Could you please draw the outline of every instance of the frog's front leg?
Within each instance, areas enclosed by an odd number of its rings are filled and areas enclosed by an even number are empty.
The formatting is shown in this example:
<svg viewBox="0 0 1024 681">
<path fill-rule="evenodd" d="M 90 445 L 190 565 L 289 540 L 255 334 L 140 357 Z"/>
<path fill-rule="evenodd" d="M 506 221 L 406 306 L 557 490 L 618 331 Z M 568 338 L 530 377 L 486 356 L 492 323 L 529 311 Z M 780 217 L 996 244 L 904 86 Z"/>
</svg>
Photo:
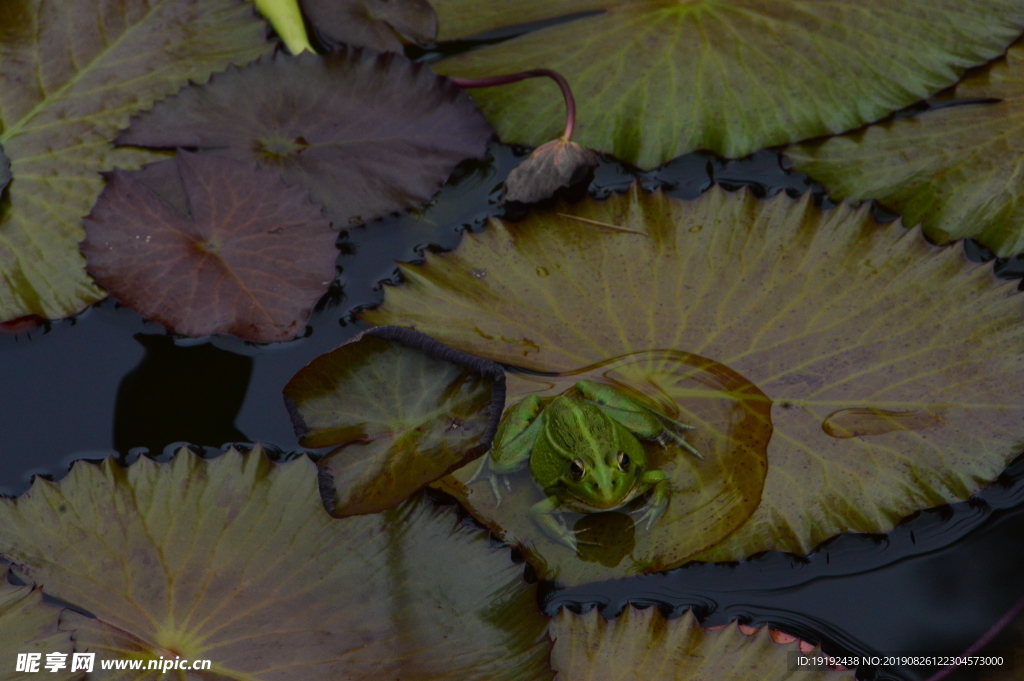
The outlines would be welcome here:
<svg viewBox="0 0 1024 681">
<path fill-rule="evenodd" d="M 586 380 L 576 382 L 575 388 L 588 400 L 600 406 L 603 411 L 640 438 L 657 441 L 663 444 L 670 439 L 699 459 L 704 459 L 697 449 L 683 438 L 680 431 L 694 430 L 695 427 L 677 421 L 649 408 L 612 387 Z"/>
<path fill-rule="evenodd" d="M 540 399 L 535 395 L 530 395 L 507 410 L 500 423 L 490 450 L 484 457 L 479 468 L 466 484 L 472 484 L 482 473 L 485 467 L 489 470 L 490 484 L 498 505 L 502 502 L 498 484 L 497 475 L 506 475 L 520 470 L 527 464 L 535 442 L 541 430 L 543 420 L 539 417 L 542 410 Z M 504 482 L 507 489 L 511 492 L 511 486 L 506 476 Z"/>
<path fill-rule="evenodd" d="M 551 496 L 533 505 L 530 510 L 531 518 L 546 536 L 576 552 L 578 543 L 575 532 L 568 529 L 560 515 L 560 507 L 561 503 L 557 496 Z"/>
<path fill-rule="evenodd" d="M 652 470 L 644 473 L 640 482 L 646 486 L 653 486 L 650 501 L 644 509 L 638 524 L 646 522 L 646 530 L 650 529 L 654 521 L 658 519 L 666 510 L 671 492 L 670 483 L 666 474 L 659 470 Z"/>
</svg>

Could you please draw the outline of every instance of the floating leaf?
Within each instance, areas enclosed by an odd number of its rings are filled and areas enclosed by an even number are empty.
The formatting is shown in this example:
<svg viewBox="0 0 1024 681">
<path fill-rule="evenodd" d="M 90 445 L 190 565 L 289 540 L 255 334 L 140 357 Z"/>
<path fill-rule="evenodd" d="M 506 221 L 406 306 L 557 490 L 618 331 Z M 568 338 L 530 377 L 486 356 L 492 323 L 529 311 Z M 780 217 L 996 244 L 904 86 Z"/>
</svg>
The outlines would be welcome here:
<svg viewBox="0 0 1024 681">
<path fill-rule="evenodd" d="M 181 334 L 195 337 L 227 332 L 254 342 L 271 342 L 292 339 L 302 330 L 316 302 L 327 290 L 335 275 L 336 236 L 320 207 L 311 203 L 305 190 L 285 185 L 278 174 L 223 157 L 180 152 L 174 160 L 161 162 L 148 171 L 169 201 L 128 172 L 116 171 L 85 222 L 87 236 L 81 247 L 87 258 L 89 273 L 123 304 Z"/>
<path fill-rule="evenodd" d="M 729 157 L 742 157 L 764 147 L 852 129 L 908 105 L 954 83 L 965 68 L 997 57 L 1024 27 L 1024 4 L 1019 0 L 842 0 L 827 3 L 814 0 L 701 0 L 681 3 L 658 0 L 529 0 L 483 4 L 475 0 L 435 0 L 441 41 L 464 37 L 502 27 L 598 11 L 443 61 L 433 67 L 442 74 L 463 77 L 485 77 L 543 67 L 557 71 L 568 79 L 579 104 L 577 142 L 647 168 L 688 152 L 704 148 Z M 482 89 L 472 94 L 505 141 L 538 145 L 558 136 L 562 123 L 561 102 L 550 85 L 525 82 L 507 87 Z"/>
<path fill-rule="evenodd" d="M 427 0 L 301 0 L 303 9 L 323 42 L 332 46 L 343 44 L 354 46 L 366 46 L 380 52 L 388 51 L 399 52 L 403 50 L 402 37 L 421 45 L 432 43 L 437 39 L 437 17 L 433 8 Z"/>
<path fill-rule="evenodd" d="M 15 586 L 8 583 L 5 571 L 0 584 L 0 658 L 4 665 L 0 673 L 0 681 L 12 681 L 25 678 L 25 672 L 15 672 L 15 665 L 19 654 L 39 654 L 37 671 L 46 673 L 48 678 L 69 679 L 80 679 L 85 675 L 81 672 L 70 674 L 70 654 L 74 648 L 71 635 L 58 629 L 58 621 L 61 609 L 43 603 L 41 587 Z M 67 666 L 59 672 L 59 676 L 49 676 L 54 673 L 44 667 L 47 653 L 62 653 L 66 655 Z"/>
<path fill-rule="evenodd" d="M 492 131 L 470 99 L 457 87 L 397 54 L 378 55 L 367 51 L 346 49 L 328 55 L 266 58 L 245 69 L 231 69 L 214 77 L 208 85 L 190 87 L 133 120 L 131 128 L 118 138 L 118 143 L 154 147 L 194 147 L 281 171 L 286 182 L 306 187 L 315 201 L 323 204 L 336 227 L 345 227 L 421 203 L 433 195 L 460 161 L 483 154 Z"/>
<path fill-rule="evenodd" d="M 807 194 L 797 201 L 783 194 L 762 202 L 746 192 L 731 194 L 716 188 L 690 203 L 633 188 L 628 194 L 556 208 L 511 225 L 494 220 L 486 233 L 465 236 L 455 253 L 427 255 L 425 266 L 402 266 L 406 285 L 389 288 L 382 307 L 363 316 L 375 324 L 405 324 L 471 354 L 541 372 L 585 372 L 598 380 L 619 383 L 698 429 L 688 436 L 697 449 L 713 451 L 728 420 L 705 422 L 700 410 L 730 394 L 717 385 L 668 394 L 664 376 L 674 365 L 683 376 L 697 376 L 680 362 L 656 361 L 660 353 L 685 352 L 731 372 L 770 399 L 771 439 L 767 451 L 768 470 L 757 511 L 723 541 L 686 559 L 733 561 L 770 548 L 803 554 L 840 532 L 884 533 L 915 510 L 969 497 L 994 478 L 1021 449 L 1024 402 L 1018 388 L 1024 381 L 1024 299 L 1012 283 L 995 279 L 990 265 L 969 263 L 959 249 L 932 247 L 914 230 L 874 223 L 867 206 L 818 211 Z M 567 583 L 597 578 L 594 564 L 567 563 L 566 552 L 534 531 L 528 537 L 509 532 L 501 536 L 539 552 L 537 564 Z M 463 488 L 470 471 L 459 471 L 444 483 L 471 508 L 484 508 L 490 493 L 485 483 Z M 559 391 L 554 379 L 509 376 L 509 405 L 532 391 Z M 842 410 L 873 410 L 866 432 L 836 438 L 825 425 L 860 428 Z M 714 458 L 703 464 L 690 459 L 684 465 L 716 475 Z M 493 527 L 523 520 L 496 515 L 482 518 Z M 647 569 L 624 562 L 603 577 Z M 672 541 L 696 545 L 693 537 L 674 537 Z M 668 558 L 676 565 L 685 558 L 678 553 Z M 665 516 L 674 513 L 675 493 Z M 746 404 L 759 404 L 752 391 Z M 900 427 L 877 427 L 872 420 Z M 660 520 L 648 534 L 661 532 Z"/>
<path fill-rule="evenodd" d="M 906 224 L 922 223 L 928 237 L 939 243 L 971 236 L 1003 257 L 1024 252 L 1024 142 L 1019 133 L 1024 117 L 1024 45 L 1017 44 L 1001 60 L 968 76 L 955 90 L 957 100 L 1000 99 L 999 103 L 979 102 L 947 106 L 870 127 L 852 134 L 791 148 L 786 153 L 798 169 L 825 184 L 832 196 L 858 201 L 873 198 L 902 215 Z"/>
<path fill-rule="evenodd" d="M 416 491 L 486 450 L 493 435 L 504 399 L 504 376 L 499 366 L 446 348 L 424 336 L 427 349 L 414 347 L 416 334 L 402 328 L 387 337 L 360 334 L 352 341 L 314 360 L 291 379 L 283 393 L 302 445 L 309 447 L 344 445 L 321 459 L 320 470 L 331 479 L 332 512 L 338 516 L 374 513 L 395 506 Z M 491 399 L 497 390 L 497 402 Z"/>
<path fill-rule="evenodd" d="M 614 621 L 606 621 L 595 608 L 585 615 L 574 615 L 563 608 L 552 622 L 549 631 L 555 643 L 552 653 L 552 665 L 558 673 L 554 681 L 594 681 L 608 679 L 623 681 L 649 679 L 664 681 L 776 681 L 805 679 L 809 681 L 854 681 L 854 671 L 822 671 L 791 669 L 789 657 L 802 651 L 795 640 L 784 645 L 773 641 L 772 632 L 765 626 L 747 636 L 736 623 L 715 631 L 704 630 L 690 611 L 674 620 L 666 620 L 655 607 L 639 610 L 628 605 Z"/>
<path fill-rule="evenodd" d="M 508 477 L 513 492 L 498 500 L 484 477 L 467 487 L 467 482 L 478 466 L 473 464 L 440 483 L 441 488 L 459 498 L 472 513 L 508 541 L 521 545 L 542 577 L 577 583 L 669 569 L 724 539 L 748 520 L 760 503 L 768 464 L 766 453 L 772 430 L 770 415 L 771 401 L 753 384 L 724 365 L 696 355 L 671 350 L 634 353 L 557 377 L 540 377 L 512 373 L 507 376 L 510 404 L 532 393 L 544 399 L 566 392 L 579 380 L 586 379 L 623 388 L 658 411 L 686 423 L 701 425 L 699 431 L 686 439 L 700 451 L 705 460 L 699 461 L 678 447 L 648 443 L 645 448 L 650 466 L 666 472 L 674 488 L 668 508 L 649 532 L 638 516 L 647 500 L 641 497 L 623 511 L 587 515 L 565 513 L 567 525 L 578 533 L 580 544 L 575 552 L 541 533 L 530 516 L 531 507 L 546 497 L 527 469 Z"/>
<path fill-rule="evenodd" d="M 262 679 L 487 679 L 532 681 L 544 678 L 549 644 L 543 640 L 545 621 L 535 606 L 535 587 L 527 587 L 505 549 L 491 548 L 485 533 L 464 530 L 453 509 L 439 509 L 421 497 L 385 514 L 337 520 L 324 513 L 317 488 L 315 464 L 304 457 L 285 464 L 272 464 L 258 448 L 246 456 L 233 451 L 209 461 L 184 451 L 163 465 L 143 457 L 126 469 L 110 458 L 99 465 L 79 462 L 59 484 L 37 479 L 30 491 L 16 500 L 0 500 L 0 551 L 22 578 L 46 585 L 47 592 L 96 614 L 95 619 L 68 612 L 62 625 L 73 630 L 77 647 L 98 652 L 98 658 L 147 659 L 162 657 L 212 660 L 212 668 L 203 678 Z M 146 673 L 125 673 L 117 678 L 142 678 Z"/>
<path fill-rule="evenodd" d="M 558 188 L 574 184 L 586 170 L 597 166 L 600 156 L 595 152 L 563 138 L 558 138 L 542 145 L 536 149 L 509 174 L 505 181 L 506 192 L 503 200 L 530 203 L 550 197 Z"/>
<path fill-rule="evenodd" d="M 114 150 L 108 143 L 135 113 L 191 81 L 199 82 L 231 63 L 245 63 L 274 48 L 265 38 L 266 25 L 255 17 L 251 6 L 236 0 L 63 0 L 60 12 L 41 0 L 2 0 L 0 8 L 0 136 L 0 143 L 11 162 L 12 181 L 0 210 L 0 322 L 32 314 L 51 319 L 70 315 L 105 296 L 87 277 L 78 244 L 83 235 L 81 221 L 104 186 L 99 170 L 132 167 L 161 157 L 136 150 Z"/>
</svg>

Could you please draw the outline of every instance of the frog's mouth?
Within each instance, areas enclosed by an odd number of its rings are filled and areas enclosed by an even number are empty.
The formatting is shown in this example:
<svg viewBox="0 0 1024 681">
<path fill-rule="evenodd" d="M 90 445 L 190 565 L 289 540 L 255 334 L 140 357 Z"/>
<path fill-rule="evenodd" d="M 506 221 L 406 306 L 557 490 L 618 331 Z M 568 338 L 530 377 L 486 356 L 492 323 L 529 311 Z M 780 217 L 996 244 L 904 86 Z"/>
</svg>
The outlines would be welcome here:
<svg viewBox="0 0 1024 681">
<path fill-rule="evenodd" d="M 596 513 L 619 509 L 629 503 L 642 492 L 638 489 L 634 489 L 624 497 L 618 500 L 610 499 L 606 502 L 596 499 L 592 499 L 585 501 L 573 495 L 569 498 L 564 500 L 561 505 L 563 509 L 579 513 Z"/>
</svg>

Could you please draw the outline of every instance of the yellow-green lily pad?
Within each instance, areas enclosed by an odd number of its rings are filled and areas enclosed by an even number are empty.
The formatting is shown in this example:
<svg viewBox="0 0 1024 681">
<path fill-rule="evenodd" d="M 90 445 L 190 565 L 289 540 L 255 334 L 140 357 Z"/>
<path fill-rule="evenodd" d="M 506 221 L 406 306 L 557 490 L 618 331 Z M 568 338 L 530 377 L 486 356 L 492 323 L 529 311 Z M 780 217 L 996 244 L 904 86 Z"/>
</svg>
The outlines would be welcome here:
<svg viewBox="0 0 1024 681">
<path fill-rule="evenodd" d="M 953 105 L 894 120 L 843 136 L 797 146 L 785 151 L 798 170 L 823 183 L 834 197 L 857 201 L 875 199 L 902 216 L 907 225 L 921 223 L 928 237 L 939 243 L 971 236 L 999 255 L 1010 256 L 1024 252 L 1024 140 L 1019 133 L 1024 120 L 1024 45 L 1018 43 L 1001 59 L 969 75 L 954 89 L 955 100 L 996 100 Z"/>
<path fill-rule="evenodd" d="M 615 620 L 606 621 L 596 608 L 584 615 L 575 615 L 564 609 L 552 620 L 549 633 L 555 643 L 552 653 L 552 666 L 558 673 L 554 681 L 580 681 L 657 679 L 661 681 L 798 681 L 854 681 L 854 671 L 793 669 L 790 658 L 802 653 L 798 641 L 782 644 L 775 642 L 769 629 L 765 626 L 747 636 L 735 622 L 724 628 L 713 631 L 705 630 L 690 611 L 677 619 L 666 620 L 656 608 L 638 609 L 628 606 Z M 815 650 L 804 654 L 810 656 L 821 653 Z"/>
<path fill-rule="evenodd" d="M 302 445 L 312 447 L 342 445 L 325 456 L 319 464 L 336 517 L 373 513 L 395 506 L 421 488 L 484 452 L 493 436 L 503 404 L 504 378 L 501 368 L 490 362 L 472 358 L 404 329 L 388 330 L 377 328 L 312 361 L 292 378 L 284 389 L 285 400 Z"/>
<path fill-rule="evenodd" d="M 106 296 L 87 276 L 78 246 L 84 235 L 81 223 L 104 185 L 100 172 L 114 167 L 131 168 L 163 157 L 154 153 L 113 148 L 110 142 L 133 114 L 191 82 L 200 82 L 232 63 L 244 64 L 274 49 L 265 39 L 266 25 L 243 0 L 124 0 L 113 6 L 101 0 L 64 0 L 59 12 L 42 0 L 4 0 L 0 5 L 0 111 L 0 144 L 9 160 L 12 179 L 0 208 L 0 322 L 30 315 L 53 319 L 70 315 Z"/>
<path fill-rule="evenodd" d="M 492 548 L 485 533 L 463 528 L 453 508 L 439 508 L 421 496 L 384 514 L 333 520 L 322 508 L 315 465 L 306 457 L 275 465 L 258 448 L 245 456 L 233 450 L 209 461 L 184 450 L 166 464 L 142 458 L 126 469 L 110 458 L 99 465 L 79 462 L 59 484 L 38 480 L 21 498 L 0 500 L 0 553 L 24 580 L 44 584 L 48 593 L 95 614 L 95 619 L 67 611 L 61 625 L 74 631 L 75 647 L 97 652 L 97 659 L 183 658 L 211 660 L 211 669 L 197 678 L 246 680 L 317 679 L 489 680 L 528 681 L 545 678 L 550 644 L 543 638 L 546 620 L 535 607 L 535 587 L 528 587 L 506 549 Z M 122 679 L 156 678 L 155 673 L 124 671 L 111 676 Z"/>
<path fill-rule="evenodd" d="M 449 40 L 509 26 L 597 11 L 443 61 L 433 66 L 440 74 L 464 77 L 485 77 L 543 67 L 558 71 L 570 82 L 578 104 L 577 142 L 647 168 L 688 152 L 704 148 L 729 157 L 741 157 L 764 147 L 845 131 L 882 117 L 953 84 L 965 69 L 998 56 L 1024 30 L 1024 2 L 1017 0 L 840 0 L 829 2 L 810 0 L 539 0 L 433 0 L 439 19 L 439 40 Z M 514 85 L 473 91 L 474 97 L 504 141 L 537 146 L 558 136 L 563 123 L 562 102 L 552 84 L 530 80 Z"/>
<path fill-rule="evenodd" d="M 58 625 L 61 609 L 47 604 L 42 600 L 42 587 L 14 586 L 7 582 L 7 575 L 5 570 L 0 576 L 0 656 L 4 666 L 0 670 L 0 681 L 11 681 L 24 679 L 32 671 L 45 673 L 49 677 L 63 680 L 80 679 L 85 675 L 80 671 L 71 674 L 71 654 L 74 648 L 70 633 L 59 630 Z M 21 661 L 23 668 L 19 671 L 17 667 L 21 655 L 35 657 L 34 670 L 28 657 L 23 657 Z M 52 671 L 45 666 L 51 660 L 55 667 Z M 47 654 L 56 654 L 48 661 Z"/>
<path fill-rule="evenodd" d="M 758 508 L 735 530 L 718 543 L 687 556 L 676 552 L 658 570 L 689 560 L 736 560 L 771 549 L 804 554 L 841 532 L 885 533 L 904 517 L 920 509 L 967 498 L 991 481 L 1019 451 L 1024 431 L 1024 298 L 1012 283 L 996 279 L 990 265 L 970 263 L 959 249 L 930 246 L 917 230 L 875 223 L 867 206 L 818 210 L 808 194 L 797 200 L 781 194 L 767 201 L 714 188 L 693 202 L 645 193 L 635 186 L 627 194 L 556 207 L 511 224 L 493 219 L 485 233 L 466 235 L 456 252 L 427 255 L 424 266 L 402 266 L 405 285 L 388 288 L 382 308 L 363 314 L 370 323 L 408 325 L 464 352 L 530 370 L 566 374 L 649 353 L 684 352 L 724 367 L 770 399 L 771 439 L 767 447 L 767 472 Z M 566 557 L 531 534 L 500 533 L 507 541 L 524 544 L 545 575 L 570 584 L 646 570 L 624 558 L 614 569 Z M 660 409 L 675 410 L 699 428 L 687 437 L 700 449 L 726 423 L 700 420 L 701 401 L 727 399 L 728 392 L 715 389 L 653 399 Z M 656 396 L 663 385 L 638 371 L 622 380 L 635 393 Z M 460 487 L 468 472 L 460 471 L 444 483 L 473 509 Z M 717 458 L 685 465 L 713 473 Z M 509 380 L 509 405 L 526 391 Z M 504 525 L 497 516 L 479 518 L 493 527 Z M 691 536 L 677 536 L 669 541 L 693 546 Z M 667 531 L 659 520 L 649 532 Z M 478 480 L 474 496 L 487 488 Z M 674 493 L 666 517 L 678 501 Z"/>
</svg>

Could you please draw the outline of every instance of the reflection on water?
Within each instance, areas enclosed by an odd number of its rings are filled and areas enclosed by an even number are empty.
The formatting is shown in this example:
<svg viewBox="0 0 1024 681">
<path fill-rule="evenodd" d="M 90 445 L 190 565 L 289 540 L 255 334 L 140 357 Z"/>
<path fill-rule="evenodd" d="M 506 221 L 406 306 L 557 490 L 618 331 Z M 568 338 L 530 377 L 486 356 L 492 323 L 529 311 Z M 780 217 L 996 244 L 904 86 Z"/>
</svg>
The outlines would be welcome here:
<svg viewBox="0 0 1024 681">
<path fill-rule="evenodd" d="M 573 527 L 578 542 L 577 557 L 583 561 L 599 563 L 605 567 L 614 568 L 635 550 L 637 527 L 632 516 L 618 511 L 609 512 L 588 514 L 579 518 Z"/>
<path fill-rule="evenodd" d="M 226 442 L 246 442 L 251 439 L 236 428 L 234 423 L 244 400 L 253 366 L 252 358 L 225 351 L 210 344 L 182 347 L 167 335 L 150 335 L 139 333 L 134 338 L 147 350 L 143 360 L 137 367 L 124 376 L 118 389 L 114 418 L 114 447 L 122 453 L 138 447 L 145 447 L 155 454 L 171 443 L 185 441 L 202 446 L 218 446 Z"/>
</svg>

